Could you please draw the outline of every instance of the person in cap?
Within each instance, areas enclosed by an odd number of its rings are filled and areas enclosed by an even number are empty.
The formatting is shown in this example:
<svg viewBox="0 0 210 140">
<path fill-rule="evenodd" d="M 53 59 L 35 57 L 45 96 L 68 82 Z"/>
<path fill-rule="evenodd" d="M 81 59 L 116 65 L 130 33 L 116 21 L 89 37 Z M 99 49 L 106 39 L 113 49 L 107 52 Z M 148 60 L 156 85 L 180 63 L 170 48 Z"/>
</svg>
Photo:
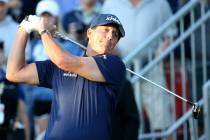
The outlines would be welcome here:
<svg viewBox="0 0 210 140">
<path fill-rule="evenodd" d="M 15 40 L 15 35 L 17 31 L 18 25 L 18 23 L 14 21 L 10 15 L 8 15 L 9 5 L 9 0 L 0 0 L 0 41 L 1 39 L 4 43 L 4 58 L 3 67 L 4 71 L 6 69 L 6 65 L 9 52 L 13 43 L 14 38 Z M 30 50 L 31 49 L 27 48 L 26 55 L 26 59 L 29 60 L 30 58 Z M 28 46 L 30 43 L 30 41 L 28 41 Z"/>
<path fill-rule="evenodd" d="M 112 121 L 116 105 L 116 100 L 118 96 L 121 85 L 125 78 L 125 65 L 119 57 L 111 54 L 112 50 L 114 49 L 120 38 L 125 36 L 125 32 L 121 23 L 115 15 L 107 14 L 98 14 L 93 20 L 87 31 L 87 36 L 88 40 L 87 49 L 84 56 L 75 56 L 70 53 L 65 51 L 53 38 L 51 32 L 55 29 L 54 26 L 43 20 L 31 15 L 20 23 L 19 29 L 17 33 L 16 40 L 10 52 L 7 68 L 7 72 L 6 76 L 8 80 L 19 83 L 20 82 L 52 88 L 54 92 L 52 102 L 52 107 L 48 127 L 46 131 L 45 139 L 50 140 L 54 139 L 59 140 L 63 139 L 82 140 L 110 140 L 112 133 Z M 28 64 L 25 63 L 24 56 L 25 44 L 31 31 L 36 29 L 39 33 L 45 49 L 49 57 L 49 60 L 43 61 L 38 61 L 34 63 Z"/>
<path fill-rule="evenodd" d="M 48 125 L 49 116 L 51 109 L 52 94 L 53 94 L 52 90 L 47 88 L 42 87 L 32 86 L 31 89 L 32 100 L 33 98 L 32 108 L 34 123 L 35 140 L 42 139 L 45 133 L 45 131 Z M 43 20 L 46 20 L 52 24 L 58 25 L 59 17 L 58 19 L 59 13 L 59 8 L 57 3 L 53 0 L 42 0 L 37 3 L 37 4 L 35 12 L 37 16 L 39 16 L 43 18 Z M 32 52 L 32 62 L 37 61 L 49 59 L 48 58 L 47 54 L 43 47 L 42 41 L 38 38 L 40 38 L 38 33 L 34 31 L 34 36 L 32 40 L 32 46 L 31 44 Z"/>
<path fill-rule="evenodd" d="M 74 34 L 74 31 L 72 33 L 72 30 L 74 30 L 77 28 L 78 31 L 78 28 L 81 32 L 81 25 L 82 27 L 84 32 L 85 32 L 90 25 L 90 24 L 92 20 L 96 15 L 100 13 L 101 8 L 101 4 L 97 1 L 99 0 L 80 0 L 80 4 L 73 9 L 68 12 L 63 16 L 62 21 L 64 29 L 67 33 Z M 83 36 L 83 39 L 85 33 L 79 36 Z M 75 40 L 75 36 L 73 39 Z M 77 41 L 80 42 L 80 40 Z"/>
<path fill-rule="evenodd" d="M 53 92 L 51 89 L 42 87 L 32 86 L 31 89 L 33 100 L 33 105 L 32 107 L 33 115 L 35 123 L 35 133 L 36 139 L 42 139 L 45 133 L 45 131 L 48 125 L 49 116 L 51 109 L 51 105 Z M 36 11 L 36 15 L 39 16 L 51 24 L 58 26 L 60 25 L 59 14 L 60 10 L 59 6 L 56 1 L 52 0 L 42 0 L 37 4 Z M 48 59 L 49 59 L 47 54 L 45 50 L 44 49 L 43 44 L 38 33 L 35 33 L 36 37 L 35 36 L 32 42 L 32 61 L 42 61 Z M 56 39 L 56 41 L 73 54 L 76 55 L 80 55 L 82 51 L 81 50 L 81 49 L 77 47 L 70 44 L 70 42 L 62 40 L 63 39 Z M 58 31 L 62 33 L 61 28 L 58 28 Z"/>
<path fill-rule="evenodd" d="M 60 12 L 60 8 L 58 4 L 55 0 L 42 0 L 37 4 L 36 11 L 36 15 L 43 18 L 43 20 L 47 20 L 46 21 L 51 23 L 48 24 L 51 24 L 56 25 L 57 29 L 60 33 L 61 33 L 65 32 L 63 30 L 59 16 Z M 35 49 L 32 54 L 32 56 L 34 59 L 35 60 L 42 60 L 48 58 L 48 57 L 45 51 L 43 51 L 43 49 L 41 41 L 37 38 L 35 38 L 33 42 L 33 44 L 32 48 L 36 48 Z M 81 55 L 81 49 L 77 47 L 72 46 L 70 43 L 61 39 L 57 39 L 56 41 L 62 45 L 67 51 L 69 51 L 75 55 Z M 34 46 L 38 46 L 39 47 L 34 47 Z M 38 59 L 35 57 L 39 57 Z M 41 43 L 41 47 L 40 45 Z M 39 38 L 39 35 L 38 36 Z"/>
<path fill-rule="evenodd" d="M 12 139 L 18 140 L 22 139 L 26 140 L 30 140 L 30 126 L 29 117 L 27 114 L 25 94 L 23 90 L 22 85 L 13 83 L 7 80 L 5 71 L 2 68 L 4 51 L 4 43 L 1 39 L 0 42 L 0 140 L 14 140 Z"/>
</svg>

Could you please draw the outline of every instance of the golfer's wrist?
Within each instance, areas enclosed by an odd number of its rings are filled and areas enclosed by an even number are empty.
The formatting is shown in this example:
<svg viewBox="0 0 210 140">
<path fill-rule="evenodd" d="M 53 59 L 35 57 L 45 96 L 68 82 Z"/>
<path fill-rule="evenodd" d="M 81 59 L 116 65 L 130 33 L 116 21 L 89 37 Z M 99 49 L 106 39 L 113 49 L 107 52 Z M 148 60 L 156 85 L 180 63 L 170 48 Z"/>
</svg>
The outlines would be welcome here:
<svg viewBox="0 0 210 140">
<path fill-rule="evenodd" d="M 28 34 L 28 33 L 25 29 L 24 27 L 20 26 L 18 26 L 18 32 L 25 33 L 23 34 Z"/>
<path fill-rule="evenodd" d="M 50 33 L 49 30 L 45 29 L 42 29 L 42 31 L 41 29 L 39 33 L 40 35 L 41 36 L 47 33 L 48 35 Z"/>
</svg>

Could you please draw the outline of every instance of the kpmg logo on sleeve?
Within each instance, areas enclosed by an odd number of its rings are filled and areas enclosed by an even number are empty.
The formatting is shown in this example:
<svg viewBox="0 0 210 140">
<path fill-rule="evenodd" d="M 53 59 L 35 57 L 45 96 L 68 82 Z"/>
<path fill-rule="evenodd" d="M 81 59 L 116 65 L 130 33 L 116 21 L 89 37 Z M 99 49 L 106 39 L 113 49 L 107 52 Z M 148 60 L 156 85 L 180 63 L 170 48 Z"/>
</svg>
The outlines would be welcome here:
<svg viewBox="0 0 210 140">
<path fill-rule="evenodd" d="M 70 72 L 66 72 L 62 74 L 64 75 L 62 76 L 67 77 L 77 77 L 77 74 Z"/>
<path fill-rule="evenodd" d="M 119 20 L 120 19 L 118 19 L 115 17 L 111 16 L 107 16 L 106 19 L 108 21 L 112 21 L 118 24 L 121 24 Z"/>
</svg>

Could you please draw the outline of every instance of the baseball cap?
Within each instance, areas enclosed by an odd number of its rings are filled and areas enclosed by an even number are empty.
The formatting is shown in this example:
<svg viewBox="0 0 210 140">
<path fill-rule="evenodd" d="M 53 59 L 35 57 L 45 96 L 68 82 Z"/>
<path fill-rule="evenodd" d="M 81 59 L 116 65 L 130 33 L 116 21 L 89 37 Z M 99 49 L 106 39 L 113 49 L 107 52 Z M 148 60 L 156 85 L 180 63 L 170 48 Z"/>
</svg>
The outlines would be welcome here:
<svg viewBox="0 0 210 140">
<path fill-rule="evenodd" d="M 52 0 L 42 0 L 37 4 L 36 9 L 36 15 L 40 16 L 42 13 L 46 12 L 52 15 L 53 16 L 59 16 L 59 9 L 60 11 L 58 4 L 57 5 L 56 1 Z"/>
<path fill-rule="evenodd" d="M 7 2 L 9 1 L 7 0 L 0 0 L 0 2 L 8 3 Z"/>
<path fill-rule="evenodd" d="M 125 36 L 125 32 L 123 27 L 120 21 L 117 16 L 116 16 L 112 14 L 98 14 L 98 15 L 94 17 L 90 25 L 90 28 L 97 27 L 95 26 L 105 25 L 112 24 L 117 25 L 119 31 L 121 35 L 121 37 L 124 37 Z"/>
</svg>

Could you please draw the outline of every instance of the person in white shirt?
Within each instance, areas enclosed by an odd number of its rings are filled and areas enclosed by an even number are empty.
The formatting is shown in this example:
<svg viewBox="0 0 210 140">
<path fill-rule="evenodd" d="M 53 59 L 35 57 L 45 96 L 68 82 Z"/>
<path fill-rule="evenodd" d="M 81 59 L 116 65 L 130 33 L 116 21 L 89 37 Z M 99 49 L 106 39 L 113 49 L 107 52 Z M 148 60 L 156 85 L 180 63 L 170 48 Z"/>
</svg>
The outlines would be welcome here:
<svg viewBox="0 0 210 140">
<path fill-rule="evenodd" d="M 125 29 L 127 35 L 123 39 L 119 41 L 118 46 L 120 55 L 124 58 L 146 39 L 159 27 L 168 19 L 172 16 L 171 10 L 166 0 L 106 0 L 102 8 L 102 13 L 109 13 L 117 15 L 121 21 Z M 172 122 L 171 117 L 171 106 L 170 99 L 171 97 L 166 94 L 162 94 L 162 90 L 158 88 L 153 86 L 149 82 L 148 84 L 144 80 L 141 84 L 141 93 L 143 97 L 143 104 L 145 109 L 148 114 L 152 131 L 165 129 L 170 126 Z M 162 65 L 162 62 L 149 73 L 148 78 L 153 80 L 163 86 L 166 86 L 166 82 Z M 141 52 L 138 56 L 140 65 L 142 66 L 148 62 L 147 58 L 148 50 L 147 48 Z M 158 42 L 154 42 L 152 45 L 155 53 L 158 46 Z"/>
<path fill-rule="evenodd" d="M 15 22 L 10 15 L 7 15 L 7 13 L 9 6 L 8 4 L 9 0 L 0 0 L 0 41 L 1 39 L 4 43 L 4 60 L 3 67 L 4 71 L 6 69 L 6 65 L 9 52 L 9 51 L 13 44 L 18 27 L 18 23 Z M 29 46 L 26 51 L 26 60 L 29 60 L 31 56 L 30 55 L 30 51 Z"/>
</svg>

